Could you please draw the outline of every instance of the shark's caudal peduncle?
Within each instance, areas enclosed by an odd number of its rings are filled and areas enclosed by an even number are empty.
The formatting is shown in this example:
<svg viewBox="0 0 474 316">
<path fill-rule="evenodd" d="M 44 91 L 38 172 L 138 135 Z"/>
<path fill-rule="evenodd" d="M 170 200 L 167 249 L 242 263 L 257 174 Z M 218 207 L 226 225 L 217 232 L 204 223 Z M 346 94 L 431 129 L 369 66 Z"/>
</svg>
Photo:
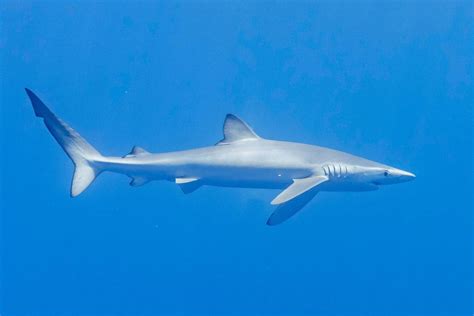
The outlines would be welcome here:
<svg viewBox="0 0 474 316">
<path fill-rule="evenodd" d="M 379 186 L 404 182 L 414 179 L 416 177 L 411 173 L 342 152 L 322 147 L 297 143 L 269 140 L 261 138 L 244 122 L 232 114 L 228 114 L 224 122 L 223 139 L 213 146 L 184 151 L 153 154 L 135 145 L 129 154 L 122 157 L 105 157 L 68 125 L 60 119 L 31 91 L 26 89 L 37 117 L 41 117 L 50 132 L 74 163 L 75 167 L 71 190 L 71 196 L 75 197 L 84 191 L 100 173 L 106 171 L 124 174 L 131 178 L 130 186 L 140 186 L 155 180 L 166 180 L 175 182 L 185 193 L 190 193 L 204 185 L 234 187 L 269 188 L 285 189 L 270 203 L 278 206 L 268 220 L 266 224 L 275 225 L 285 221 L 301 209 L 320 191 L 365 191 L 376 190 Z"/>
</svg>

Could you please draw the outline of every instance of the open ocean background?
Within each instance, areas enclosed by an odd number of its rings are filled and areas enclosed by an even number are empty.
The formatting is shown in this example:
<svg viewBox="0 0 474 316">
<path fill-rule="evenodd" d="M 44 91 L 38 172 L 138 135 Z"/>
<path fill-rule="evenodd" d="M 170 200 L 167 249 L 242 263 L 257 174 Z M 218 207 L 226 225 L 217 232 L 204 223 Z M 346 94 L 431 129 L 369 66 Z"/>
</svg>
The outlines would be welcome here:
<svg viewBox="0 0 474 316">
<path fill-rule="evenodd" d="M 473 106 L 474 6 L 472 1 L 325 1 L 319 2 L 215 1 L 122 1 L 1 1 L 0 8 L 1 199 L 0 280 L 0 315 L 473 315 Z M 303 211 L 282 226 L 271 227 L 264 225 L 273 208 L 269 203 L 278 191 L 205 187 L 185 196 L 175 184 L 157 181 L 139 188 L 128 187 L 129 178 L 103 173 L 87 191 L 74 200 L 68 197 L 73 165 L 34 114 L 23 88 L 32 88 L 54 111 L 104 154 L 122 156 L 135 144 L 155 153 L 211 145 L 221 139 L 224 114 L 233 113 L 247 121 L 261 137 L 316 144 L 341 150 L 416 173 L 417 180 L 365 193 L 321 193 Z"/>
</svg>

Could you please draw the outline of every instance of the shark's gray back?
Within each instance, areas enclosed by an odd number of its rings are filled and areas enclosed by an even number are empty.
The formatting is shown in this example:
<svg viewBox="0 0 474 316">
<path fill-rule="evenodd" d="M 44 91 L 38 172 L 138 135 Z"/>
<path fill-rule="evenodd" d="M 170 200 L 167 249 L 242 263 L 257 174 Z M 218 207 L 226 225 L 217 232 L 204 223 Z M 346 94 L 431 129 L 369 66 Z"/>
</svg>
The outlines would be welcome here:
<svg viewBox="0 0 474 316">
<path fill-rule="evenodd" d="M 382 166 L 381 164 L 343 152 L 323 147 L 293 142 L 279 141 L 260 139 L 239 142 L 231 144 L 199 148 L 190 150 L 151 155 L 141 158 L 147 160 L 173 161 L 178 164 L 205 164 L 207 163 L 215 165 L 237 165 L 253 166 L 253 165 L 273 167 L 299 166 L 303 168 L 309 168 L 326 164 L 336 163 L 361 166 L 365 167 Z"/>
</svg>

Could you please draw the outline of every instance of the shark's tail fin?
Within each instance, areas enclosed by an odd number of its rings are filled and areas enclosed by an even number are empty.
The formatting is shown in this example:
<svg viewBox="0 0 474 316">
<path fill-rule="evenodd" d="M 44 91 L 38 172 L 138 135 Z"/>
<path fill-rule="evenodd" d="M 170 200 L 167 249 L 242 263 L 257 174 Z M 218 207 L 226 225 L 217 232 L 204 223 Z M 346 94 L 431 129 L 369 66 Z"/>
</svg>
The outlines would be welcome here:
<svg viewBox="0 0 474 316">
<path fill-rule="evenodd" d="M 71 197 L 77 196 L 87 188 L 101 171 L 97 166 L 96 161 L 100 161 L 104 158 L 100 153 L 73 129 L 49 110 L 47 106 L 29 89 L 25 89 L 34 109 L 35 116 L 43 118 L 45 125 L 56 140 L 73 162 L 75 166 L 71 189 Z"/>
</svg>

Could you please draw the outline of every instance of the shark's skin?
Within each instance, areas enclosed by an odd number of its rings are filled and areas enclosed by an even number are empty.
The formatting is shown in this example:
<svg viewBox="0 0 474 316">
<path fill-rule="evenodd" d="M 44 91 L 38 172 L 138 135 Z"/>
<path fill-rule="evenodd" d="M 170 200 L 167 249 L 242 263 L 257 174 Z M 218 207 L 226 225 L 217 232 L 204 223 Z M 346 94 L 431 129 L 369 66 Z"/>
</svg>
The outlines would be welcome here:
<svg viewBox="0 0 474 316">
<path fill-rule="evenodd" d="M 106 171 L 124 174 L 132 178 L 130 185 L 139 186 L 155 180 L 167 180 L 177 183 L 185 193 L 189 193 L 204 185 L 214 186 L 277 189 L 286 189 L 271 203 L 280 205 L 266 223 L 270 225 L 279 224 L 293 215 L 303 207 L 320 191 L 372 191 L 383 185 L 405 182 L 416 178 L 413 174 L 405 171 L 342 152 L 322 147 L 291 142 L 268 140 L 260 137 L 245 123 L 231 114 L 227 115 L 224 125 L 224 139 L 214 146 L 176 152 L 152 154 L 139 147 L 134 147 L 131 153 L 123 157 L 106 157 L 101 154 L 70 127 L 51 112 L 34 93 L 26 89 L 32 103 L 36 116 L 43 118 L 46 126 L 74 163 L 76 167 L 71 190 L 71 196 L 76 196 L 86 189 L 100 173 Z"/>
</svg>

